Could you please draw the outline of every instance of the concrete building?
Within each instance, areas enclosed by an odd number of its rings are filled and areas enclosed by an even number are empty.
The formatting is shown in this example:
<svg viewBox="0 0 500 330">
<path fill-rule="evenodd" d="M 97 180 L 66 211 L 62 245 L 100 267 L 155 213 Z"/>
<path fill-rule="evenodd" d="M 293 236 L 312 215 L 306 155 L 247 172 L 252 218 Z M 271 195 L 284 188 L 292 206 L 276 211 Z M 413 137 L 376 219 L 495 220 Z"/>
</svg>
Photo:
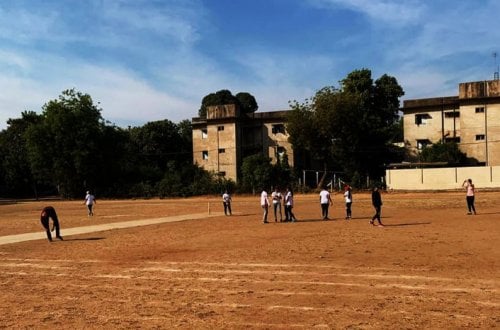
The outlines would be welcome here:
<svg viewBox="0 0 500 330">
<path fill-rule="evenodd" d="M 288 135 L 285 128 L 286 111 L 254 113 L 241 113 L 236 104 L 208 107 L 206 118 L 192 118 L 193 156 L 194 163 L 225 178 L 238 182 L 242 162 L 245 157 L 258 153 L 268 156 L 274 164 L 287 154 L 289 166 L 293 166 L 293 152 L 292 147 L 288 140 Z"/>
<path fill-rule="evenodd" d="M 490 81 L 468 82 L 459 84 L 458 96 L 439 97 L 422 99 L 404 100 L 403 105 L 404 137 L 406 145 L 417 152 L 428 145 L 442 141 L 446 142 L 453 141 L 458 143 L 461 150 L 470 158 L 474 158 L 481 164 L 492 166 L 500 165 L 500 81 L 495 79 Z"/>
</svg>

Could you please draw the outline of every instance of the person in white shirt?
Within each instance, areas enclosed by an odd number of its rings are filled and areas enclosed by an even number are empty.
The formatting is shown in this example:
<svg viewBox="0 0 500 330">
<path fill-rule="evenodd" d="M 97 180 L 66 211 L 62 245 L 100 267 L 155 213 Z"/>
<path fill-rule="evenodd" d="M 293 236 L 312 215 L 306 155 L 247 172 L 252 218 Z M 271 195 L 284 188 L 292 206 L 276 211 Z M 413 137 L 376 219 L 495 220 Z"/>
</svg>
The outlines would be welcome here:
<svg viewBox="0 0 500 330">
<path fill-rule="evenodd" d="M 268 213 L 269 204 L 268 195 L 264 188 L 261 194 L 260 204 L 263 209 L 264 213 L 263 214 L 263 223 L 268 223 L 267 219 Z"/>
<path fill-rule="evenodd" d="M 284 200 L 285 206 L 285 222 L 292 221 L 290 222 L 294 222 L 297 220 L 294 215 L 292 211 L 294 203 L 293 198 L 293 193 L 290 188 L 287 188 L 287 189 Z"/>
<path fill-rule="evenodd" d="M 328 214 L 329 208 L 329 206 L 333 204 L 330 194 L 327 189 L 323 187 L 319 195 L 322 214 L 323 220 L 329 220 Z"/>
<path fill-rule="evenodd" d="M 273 204 L 274 216 L 275 222 L 277 222 L 277 214 L 279 210 L 280 222 L 282 222 L 283 221 L 281 203 L 282 199 L 282 195 L 278 188 L 276 186 L 275 189 L 272 194 L 272 200 Z"/>
<path fill-rule="evenodd" d="M 346 208 L 346 220 L 350 220 L 352 217 L 352 213 L 351 209 L 352 203 L 352 194 L 351 187 L 348 185 L 346 185 L 344 189 L 345 189 L 344 195 Z"/>
<path fill-rule="evenodd" d="M 224 191 L 226 192 L 222 195 L 224 210 L 224 212 L 226 216 L 228 215 L 232 215 L 231 204 L 232 199 L 231 198 L 230 193 L 229 195 L 228 191 Z"/>
<path fill-rule="evenodd" d="M 87 207 L 88 211 L 88 216 L 93 216 L 93 208 L 94 204 L 96 204 L 95 196 L 90 193 L 92 192 L 88 191 L 87 190 L 84 203 Z"/>
</svg>

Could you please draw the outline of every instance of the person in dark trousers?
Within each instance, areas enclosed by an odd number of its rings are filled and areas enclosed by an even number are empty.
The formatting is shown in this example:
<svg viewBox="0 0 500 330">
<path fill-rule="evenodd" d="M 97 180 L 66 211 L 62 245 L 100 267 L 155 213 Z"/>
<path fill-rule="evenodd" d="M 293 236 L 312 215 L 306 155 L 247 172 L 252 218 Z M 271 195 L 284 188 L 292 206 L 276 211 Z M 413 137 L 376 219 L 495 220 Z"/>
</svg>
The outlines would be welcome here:
<svg viewBox="0 0 500 330">
<path fill-rule="evenodd" d="M 44 207 L 41 213 L 40 221 L 41 221 L 43 227 L 45 228 L 48 240 L 52 243 L 52 239 L 51 230 L 49 224 L 49 218 L 51 218 L 53 222 L 52 231 L 56 230 L 55 231 L 57 239 L 63 240 L 62 236 L 60 234 L 60 226 L 58 218 L 55 209 L 51 206 L 46 206 L 48 207 Z"/>
<path fill-rule="evenodd" d="M 344 194 L 346 209 L 346 220 L 350 220 L 352 217 L 352 213 L 351 209 L 352 203 L 352 194 L 351 187 L 348 185 L 347 184 L 344 188 L 345 191 Z"/>
<path fill-rule="evenodd" d="M 285 207 L 284 205 L 285 211 L 285 222 L 296 222 L 297 220 L 292 210 L 294 205 L 293 194 L 291 188 L 287 188 L 286 193 L 284 199 Z"/>
<path fill-rule="evenodd" d="M 468 210 L 468 215 L 472 215 L 472 211 L 474 215 L 476 215 L 476 211 L 474 203 L 475 201 L 475 187 L 470 178 L 464 181 L 462 186 L 466 188 L 466 199 Z"/>
<path fill-rule="evenodd" d="M 377 219 L 379 224 L 379 226 L 383 226 L 382 222 L 381 221 L 381 207 L 383 203 L 382 202 L 381 196 L 378 187 L 374 187 L 372 191 L 372 205 L 374 206 L 375 210 L 375 214 L 372 218 L 370 222 L 370 224 L 374 225 L 374 220 Z"/>
<path fill-rule="evenodd" d="M 226 190 L 224 194 L 222 196 L 223 202 L 224 212 L 226 216 L 231 215 L 232 215 L 231 204 L 232 199 L 230 194 L 229 194 L 227 190 Z"/>
<path fill-rule="evenodd" d="M 329 205 L 330 207 L 333 203 L 330 194 L 327 189 L 323 187 L 319 195 L 322 214 L 322 219 L 325 220 L 329 220 L 328 214 L 329 210 Z"/>
</svg>

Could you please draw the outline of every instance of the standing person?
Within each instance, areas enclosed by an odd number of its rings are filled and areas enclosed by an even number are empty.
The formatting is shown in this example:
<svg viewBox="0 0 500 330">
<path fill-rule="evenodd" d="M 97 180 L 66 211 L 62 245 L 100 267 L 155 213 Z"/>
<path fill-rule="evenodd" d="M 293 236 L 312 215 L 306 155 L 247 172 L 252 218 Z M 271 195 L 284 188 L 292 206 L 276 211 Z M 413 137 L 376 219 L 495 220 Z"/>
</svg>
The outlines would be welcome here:
<svg viewBox="0 0 500 330">
<path fill-rule="evenodd" d="M 462 186 L 466 188 L 466 200 L 468 209 L 468 213 L 466 214 L 471 215 L 473 211 L 475 216 L 476 215 L 475 204 L 474 206 L 475 198 L 475 187 L 470 178 L 464 181 Z"/>
<path fill-rule="evenodd" d="M 224 194 L 222 195 L 224 210 L 225 215 L 232 215 L 231 204 L 232 199 L 230 195 L 227 190 L 226 190 Z"/>
<path fill-rule="evenodd" d="M 295 216 L 292 211 L 294 203 L 293 198 L 293 193 L 291 189 L 287 188 L 284 200 L 285 204 L 285 222 L 292 221 L 290 222 L 295 222 L 296 220 Z"/>
<path fill-rule="evenodd" d="M 328 216 L 329 206 L 333 204 L 330 194 L 326 189 L 327 188 L 323 187 L 319 195 L 322 214 L 323 220 L 329 220 Z"/>
<path fill-rule="evenodd" d="M 94 204 L 96 204 L 95 197 L 95 196 L 90 193 L 90 190 L 88 190 L 87 193 L 87 195 L 85 195 L 85 201 L 83 202 L 86 206 L 87 204 L 87 208 L 89 211 L 89 217 L 93 216 L 94 214 Z"/>
<path fill-rule="evenodd" d="M 372 203 L 375 209 L 375 214 L 372 218 L 370 222 L 370 224 L 374 225 L 374 220 L 377 219 L 380 226 L 384 226 L 383 225 L 381 221 L 381 211 L 382 201 L 380 193 L 378 187 L 374 187 L 372 193 Z"/>
<path fill-rule="evenodd" d="M 261 201 L 260 199 L 261 206 L 263 209 L 263 223 L 268 223 L 267 219 L 268 213 L 269 204 L 268 195 L 265 189 L 264 188 L 261 194 Z"/>
<path fill-rule="evenodd" d="M 350 220 L 352 217 L 352 213 L 351 209 L 352 203 L 352 194 L 351 187 L 348 185 L 346 185 L 344 189 L 345 189 L 344 196 L 346 208 L 346 220 Z"/>
<path fill-rule="evenodd" d="M 275 222 L 277 222 L 277 214 L 279 210 L 280 222 L 282 222 L 283 221 L 281 203 L 282 199 L 282 195 L 277 186 L 275 188 L 272 194 L 272 200 L 273 204 L 274 216 Z"/>
<path fill-rule="evenodd" d="M 48 206 L 43 208 L 41 213 L 40 220 L 43 227 L 45 228 L 48 240 L 52 243 L 52 239 L 51 230 L 49 224 L 49 218 L 51 218 L 53 222 L 52 231 L 56 231 L 56 237 L 61 240 L 63 240 L 62 236 L 60 234 L 60 226 L 57 215 L 55 210 L 52 206 Z"/>
</svg>

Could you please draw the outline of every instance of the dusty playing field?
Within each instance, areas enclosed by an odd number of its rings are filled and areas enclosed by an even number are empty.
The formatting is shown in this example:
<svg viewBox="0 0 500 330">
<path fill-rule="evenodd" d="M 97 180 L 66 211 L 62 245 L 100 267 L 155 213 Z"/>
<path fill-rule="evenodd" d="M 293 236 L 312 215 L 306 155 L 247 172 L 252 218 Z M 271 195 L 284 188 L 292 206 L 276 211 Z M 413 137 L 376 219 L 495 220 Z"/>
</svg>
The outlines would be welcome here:
<svg viewBox="0 0 500 330">
<path fill-rule="evenodd" d="M 106 231 L 74 236 L 65 236 L 65 241 L 49 242 L 42 240 L 0 245 L 0 328 L 131 328 L 238 329 L 243 328 L 276 329 L 344 328 L 355 329 L 382 328 L 388 329 L 433 328 L 500 328 L 500 192 L 478 192 L 476 205 L 478 216 L 466 215 L 464 192 L 454 193 L 383 194 L 384 205 L 382 211 L 385 228 L 371 226 L 368 222 L 373 212 L 368 194 L 354 194 L 353 219 L 345 222 L 341 195 L 335 195 L 331 221 L 321 221 L 317 195 L 296 196 L 297 223 L 275 223 L 271 211 L 269 224 L 262 224 L 258 197 L 233 197 L 233 215 Z M 93 219 L 87 217 L 82 201 L 20 203 L 0 205 L 0 236 L 40 231 L 39 210 L 47 204 L 54 205 L 60 217 L 62 232 L 71 227 L 207 212 L 209 197 L 178 200 L 98 201 Z M 222 211 L 219 199 L 211 199 L 211 213 Z"/>
</svg>

